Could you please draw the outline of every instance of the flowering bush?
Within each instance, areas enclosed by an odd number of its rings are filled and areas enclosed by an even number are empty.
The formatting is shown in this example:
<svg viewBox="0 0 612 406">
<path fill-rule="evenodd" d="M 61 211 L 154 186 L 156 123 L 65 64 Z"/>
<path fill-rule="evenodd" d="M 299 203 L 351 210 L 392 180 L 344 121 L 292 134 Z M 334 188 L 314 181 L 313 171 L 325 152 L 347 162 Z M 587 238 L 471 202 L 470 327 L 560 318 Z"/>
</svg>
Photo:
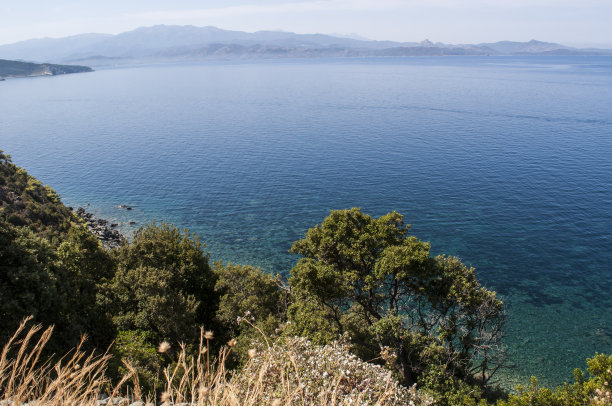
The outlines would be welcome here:
<svg viewBox="0 0 612 406">
<path fill-rule="evenodd" d="M 295 337 L 285 339 L 258 353 L 251 351 L 252 358 L 239 373 L 233 376 L 230 382 L 238 396 L 255 391 L 263 394 L 262 402 L 297 405 L 327 404 L 344 405 L 407 405 L 416 406 L 432 404 L 431 397 L 417 391 L 415 386 L 408 389 L 400 385 L 392 376 L 391 372 L 378 365 L 365 362 L 349 352 L 349 346 L 345 339 L 323 346 L 316 346 L 305 338 Z"/>
</svg>

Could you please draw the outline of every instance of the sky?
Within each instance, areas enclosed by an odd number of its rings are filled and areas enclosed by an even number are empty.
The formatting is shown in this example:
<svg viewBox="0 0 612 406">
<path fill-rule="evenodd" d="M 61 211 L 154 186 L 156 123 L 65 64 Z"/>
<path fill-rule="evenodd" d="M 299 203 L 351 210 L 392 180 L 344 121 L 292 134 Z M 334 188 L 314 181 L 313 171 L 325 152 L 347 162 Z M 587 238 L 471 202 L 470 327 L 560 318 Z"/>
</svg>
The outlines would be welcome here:
<svg viewBox="0 0 612 406">
<path fill-rule="evenodd" d="M 612 0 L 259 0 L 227 0 L 221 1 L 199 0 L 34 0 L 28 1 L 0 0 L 0 45 L 33 38 L 60 37 L 92 32 L 116 34 L 140 27 L 162 24 L 177 25 L 215 26 L 219 28 L 252 32 L 260 30 L 277 30 L 305 33 L 356 35 L 370 39 L 416 42 L 426 39 L 448 43 L 475 43 L 505 40 L 524 41 L 535 39 L 573 46 L 612 48 Z"/>
</svg>

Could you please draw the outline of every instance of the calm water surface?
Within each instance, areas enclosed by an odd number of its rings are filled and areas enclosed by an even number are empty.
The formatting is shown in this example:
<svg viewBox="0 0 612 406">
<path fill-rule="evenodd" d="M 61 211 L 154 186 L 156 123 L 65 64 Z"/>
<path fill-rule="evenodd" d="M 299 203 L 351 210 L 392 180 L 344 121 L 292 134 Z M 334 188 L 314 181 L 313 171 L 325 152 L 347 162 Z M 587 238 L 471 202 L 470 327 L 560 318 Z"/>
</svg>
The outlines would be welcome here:
<svg viewBox="0 0 612 406">
<path fill-rule="evenodd" d="M 358 207 L 375 216 L 394 210 L 401 212 L 417 237 L 431 241 L 433 252 L 454 254 L 476 267 L 481 281 L 502 294 L 510 313 L 507 342 L 517 368 L 509 373 L 517 382 L 534 373 L 550 384 L 571 378 L 571 371 L 596 352 L 612 353 L 612 57 L 582 57 L 454 57 L 277 61 L 148 66 L 58 77 L 10 80 L 0 83 L 0 148 L 12 155 L 15 162 L 56 189 L 68 205 L 86 205 L 96 214 L 121 222 L 128 232 L 128 221 L 168 220 L 200 234 L 214 259 L 257 265 L 270 272 L 287 273 L 297 259 L 286 252 L 292 243 L 334 209 Z M 135 207 L 131 213 L 117 208 L 122 203 Z"/>
</svg>

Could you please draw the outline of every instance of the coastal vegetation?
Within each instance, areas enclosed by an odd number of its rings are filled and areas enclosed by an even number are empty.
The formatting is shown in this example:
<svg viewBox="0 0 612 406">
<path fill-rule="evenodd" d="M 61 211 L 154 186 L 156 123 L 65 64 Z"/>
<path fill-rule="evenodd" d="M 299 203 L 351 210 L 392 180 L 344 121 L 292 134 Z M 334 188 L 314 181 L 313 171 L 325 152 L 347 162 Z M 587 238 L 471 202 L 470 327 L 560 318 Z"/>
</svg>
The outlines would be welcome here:
<svg viewBox="0 0 612 406">
<path fill-rule="evenodd" d="M 91 68 L 85 66 L 69 65 L 45 64 L 40 64 L 28 62 L 0 59 L 0 80 L 11 77 L 45 76 L 51 76 L 65 74 L 87 72 L 92 72 Z"/>
<path fill-rule="evenodd" d="M 393 212 L 375 219 L 356 208 L 334 211 L 292 246 L 297 261 L 287 280 L 247 265 L 212 263 L 199 236 L 165 223 L 144 226 L 117 248 L 105 248 L 76 213 L 63 205 L 58 194 L 29 175 L 0 151 L 0 341 L 0 400 L 20 404 L 37 401 L 43 404 L 91 404 L 146 402 L 209 405 L 312 405 L 365 404 L 378 405 L 611 405 L 612 355 L 597 354 L 587 361 L 588 374 L 576 369 L 573 382 L 554 389 L 541 387 L 535 378 L 525 387 L 509 388 L 497 373 L 506 365 L 502 338 L 506 310 L 499 298 L 477 280 L 476 271 L 453 256 L 431 256 L 429 244 L 411 236 L 401 214 Z"/>
</svg>

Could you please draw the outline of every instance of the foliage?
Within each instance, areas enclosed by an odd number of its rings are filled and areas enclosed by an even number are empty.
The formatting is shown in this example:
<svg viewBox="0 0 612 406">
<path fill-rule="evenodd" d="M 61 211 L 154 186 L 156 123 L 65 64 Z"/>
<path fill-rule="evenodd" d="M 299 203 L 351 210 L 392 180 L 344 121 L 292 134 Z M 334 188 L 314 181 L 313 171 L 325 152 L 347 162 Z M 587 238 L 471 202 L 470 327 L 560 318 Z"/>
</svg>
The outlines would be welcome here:
<svg viewBox="0 0 612 406">
<path fill-rule="evenodd" d="M 442 369 L 431 369 L 429 373 L 420 380 L 422 387 L 426 388 L 435 400 L 435 404 L 441 406 L 485 406 L 489 404 L 486 398 L 489 391 L 494 392 L 488 388 L 483 388 L 476 384 L 467 382 L 453 377 L 448 377 Z M 505 393 L 492 393 L 498 398 Z"/>
<path fill-rule="evenodd" d="M 0 298 L 0 320 L 2 320 L 2 328 L 0 332 L 0 340 L 3 344 L 18 326 L 23 318 L 32 315 L 39 321 L 52 324 L 57 318 L 56 306 L 57 304 L 56 279 L 51 269 L 53 251 L 47 242 L 36 236 L 26 229 L 19 229 L 0 220 Z"/>
<path fill-rule="evenodd" d="M 220 262 L 215 264 L 214 270 L 218 278 L 215 288 L 219 295 L 219 308 L 217 314 L 217 318 L 223 326 L 223 339 L 236 339 L 236 345 L 233 352 L 241 363 L 245 362 L 248 358 L 247 352 L 253 339 L 260 337 L 258 332 L 246 324 L 244 320 L 255 326 L 267 336 L 274 336 L 276 330 L 285 319 L 288 292 L 284 288 L 279 275 L 273 276 L 265 273 L 259 269 L 247 265 L 243 266 L 230 264 L 225 266 Z"/>
<path fill-rule="evenodd" d="M 4 327 L 0 332 L 0 342 L 4 342 L 24 317 L 32 315 L 36 321 L 48 325 L 56 325 L 57 333 L 48 347 L 57 352 L 64 352 L 78 344 L 79 336 L 86 333 L 91 337 L 89 344 L 103 348 L 109 345 L 113 338 L 113 329 L 110 323 L 96 303 L 98 282 L 103 275 L 108 275 L 112 268 L 107 255 L 100 246 L 97 240 L 80 227 L 73 228 L 69 232 L 66 240 L 58 247 L 54 247 L 45 239 L 35 235 L 27 228 L 15 227 L 0 220 L 0 294 L 2 298 L 0 305 L 0 318 Z"/>
<path fill-rule="evenodd" d="M 554 390 L 540 386 L 536 378 L 532 376 L 530 384 L 527 388 L 517 387 L 517 394 L 510 395 L 508 400 L 498 402 L 498 406 L 578 406 L 587 405 L 608 406 L 612 405 L 612 391 L 610 387 L 612 380 L 612 355 L 596 354 L 596 356 L 587 360 L 588 371 L 590 375 L 589 379 L 585 381 L 584 373 L 577 368 L 574 372 L 575 384 L 566 384 Z"/>
<path fill-rule="evenodd" d="M 321 343 L 343 332 L 349 332 L 356 352 L 365 359 L 384 359 L 401 377 L 406 385 L 424 380 L 428 375 L 435 374 L 439 380 L 456 379 L 462 381 L 479 380 L 485 384 L 500 365 L 502 328 L 504 315 L 502 303 L 493 292 L 482 287 L 476 278 L 474 269 L 463 265 L 457 258 L 444 256 L 430 257 L 430 244 L 408 235 L 408 226 L 404 226 L 402 216 L 394 212 L 375 219 L 354 208 L 349 210 L 333 211 L 321 224 L 309 230 L 305 238 L 294 243 L 291 251 L 304 256 L 291 271 L 290 283 L 293 300 L 288 313 L 292 333 L 309 337 Z"/>
<path fill-rule="evenodd" d="M 59 195 L 48 186 L 43 186 L 41 182 L 29 175 L 26 171 L 12 163 L 10 156 L 3 154 L 0 149 L 0 218 L 14 226 L 26 226 L 34 232 L 48 239 L 52 242 L 57 239 L 63 237 L 71 227 L 78 220 L 71 210 L 61 203 Z"/>
<path fill-rule="evenodd" d="M 110 318 L 105 312 L 98 299 L 100 287 L 113 277 L 114 269 L 114 263 L 110 255 L 101 245 L 98 239 L 90 233 L 82 226 L 75 226 L 70 229 L 67 235 L 57 249 L 56 272 L 57 278 L 58 294 L 62 299 L 62 308 L 66 309 L 61 323 L 55 325 L 62 331 L 66 331 L 74 337 L 77 332 L 89 335 L 87 344 L 102 350 L 106 349 L 114 339 L 115 331 Z"/>
<path fill-rule="evenodd" d="M 177 341 L 183 340 L 194 341 L 196 337 L 193 333 L 201 325 L 212 326 L 218 300 L 214 288 L 216 277 L 209 265 L 208 256 L 204 251 L 204 245 L 196 236 L 165 223 L 159 224 L 153 223 L 136 231 L 132 243 L 123 246 L 115 252 L 117 267 L 114 277 L 105 289 L 104 302 L 112 315 L 115 324 L 119 330 L 137 330 L 153 332 L 158 341 L 166 340 Z"/>
<path fill-rule="evenodd" d="M 161 386 L 161 382 L 160 378 L 162 370 L 165 364 L 161 354 L 157 350 L 157 345 L 154 343 L 155 337 L 151 332 L 129 330 L 131 331 L 119 331 L 112 348 L 112 353 L 113 357 L 109 363 L 110 375 L 118 382 L 122 376 L 130 373 L 130 369 L 136 371 L 141 388 L 144 393 L 155 393 Z M 124 363 L 125 362 L 129 363 L 130 367 L 129 369 Z"/>
</svg>

